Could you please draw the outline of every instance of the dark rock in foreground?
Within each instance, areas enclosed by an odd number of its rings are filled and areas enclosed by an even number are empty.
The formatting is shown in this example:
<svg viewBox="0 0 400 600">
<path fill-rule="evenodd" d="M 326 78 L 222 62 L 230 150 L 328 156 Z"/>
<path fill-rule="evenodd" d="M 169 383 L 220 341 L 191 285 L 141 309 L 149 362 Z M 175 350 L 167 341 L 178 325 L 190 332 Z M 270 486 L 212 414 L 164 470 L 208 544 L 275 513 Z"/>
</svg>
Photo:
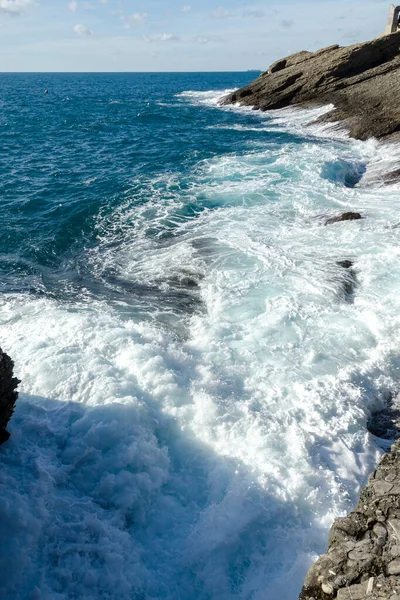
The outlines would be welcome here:
<svg viewBox="0 0 400 600">
<path fill-rule="evenodd" d="M 349 303 L 354 303 L 355 295 L 358 284 L 356 273 L 353 268 L 354 264 L 353 261 L 347 260 L 337 261 L 338 266 L 345 270 L 344 275 L 341 280 L 341 294 L 344 300 Z"/>
<path fill-rule="evenodd" d="M 382 599 L 389 600 L 400 600 L 400 440 L 393 445 L 391 454 L 385 454 L 378 468 L 371 476 L 367 485 L 361 493 L 358 505 L 347 517 L 336 519 L 330 532 L 328 552 L 319 559 L 311 568 L 307 576 L 299 600 L 326 600 L 336 598 L 340 600 Z"/>
<path fill-rule="evenodd" d="M 0 445 L 6 441 L 7 441 L 10 435 L 6 429 L 9 421 L 13 413 L 16 401 L 18 397 L 17 387 L 20 382 L 17 378 L 13 377 L 13 370 L 14 364 L 10 357 L 0 349 Z"/>
<path fill-rule="evenodd" d="M 352 137 L 366 139 L 371 137 L 382 138 L 390 135 L 400 130 L 400 64 L 400 31 L 371 41 L 346 47 L 333 46 L 314 52 L 303 51 L 276 62 L 263 74 L 249 85 L 228 96 L 223 100 L 223 104 L 238 103 L 263 110 L 277 109 L 297 104 L 309 105 L 334 103 L 335 109 L 320 119 L 320 121 L 344 121 Z"/>
<path fill-rule="evenodd" d="M 362 217 L 360 213 L 352 212 L 346 212 L 339 215 L 330 218 L 326 220 L 325 225 L 327 225 L 339 222 L 353 220 L 357 220 L 362 219 Z"/>
<path fill-rule="evenodd" d="M 353 265 L 354 264 L 353 261 L 349 260 L 343 260 L 337 262 L 338 266 L 340 266 L 345 269 L 350 269 Z"/>
</svg>

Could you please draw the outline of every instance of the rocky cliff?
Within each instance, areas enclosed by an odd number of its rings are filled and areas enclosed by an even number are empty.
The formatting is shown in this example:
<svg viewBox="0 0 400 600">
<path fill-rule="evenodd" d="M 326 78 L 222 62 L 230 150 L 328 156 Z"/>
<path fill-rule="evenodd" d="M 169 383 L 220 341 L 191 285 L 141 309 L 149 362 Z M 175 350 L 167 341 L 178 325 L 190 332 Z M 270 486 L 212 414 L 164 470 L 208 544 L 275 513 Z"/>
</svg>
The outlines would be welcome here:
<svg viewBox="0 0 400 600">
<path fill-rule="evenodd" d="M 362 491 L 358 505 L 347 517 L 336 519 L 331 529 L 327 554 L 323 555 L 310 570 L 307 576 L 299 600 L 326 600 L 336 598 L 340 600 L 358 600 L 371 599 L 400 600 L 400 440 L 394 444 L 391 453 L 384 456 L 378 468 L 371 476 L 367 485 Z"/>
<path fill-rule="evenodd" d="M 0 348 L 0 444 L 4 443 L 9 438 L 9 434 L 6 428 L 9 421 L 13 413 L 18 394 L 16 390 L 19 383 L 19 380 L 13 376 L 13 362 L 7 354 L 3 353 Z"/>
<path fill-rule="evenodd" d="M 345 47 L 333 46 L 314 52 L 303 51 L 276 62 L 263 74 L 249 85 L 236 91 L 223 100 L 223 104 L 238 103 L 263 110 L 277 109 L 297 104 L 307 105 L 314 104 L 334 104 L 334 110 L 322 118 L 327 121 L 344 121 L 352 136 L 361 139 L 372 137 L 381 138 L 389 136 L 400 130 L 400 31 L 368 42 Z"/>
</svg>

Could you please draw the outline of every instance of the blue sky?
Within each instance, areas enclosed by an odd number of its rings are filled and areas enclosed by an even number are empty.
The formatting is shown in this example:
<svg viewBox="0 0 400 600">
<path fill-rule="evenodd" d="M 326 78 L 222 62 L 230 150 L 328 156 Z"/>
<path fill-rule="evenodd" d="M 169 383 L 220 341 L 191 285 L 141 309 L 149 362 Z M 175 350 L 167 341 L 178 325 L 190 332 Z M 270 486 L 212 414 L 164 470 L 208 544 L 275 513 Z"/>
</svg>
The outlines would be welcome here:
<svg viewBox="0 0 400 600">
<path fill-rule="evenodd" d="M 264 69 L 276 59 L 303 49 L 312 50 L 335 43 L 345 45 L 372 38 L 384 30 L 390 2 L 379 0 L 350 0 L 289 0 L 285 2 L 277 0 L 263 0 L 253 3 L 240 0 L 0 0 L 0 71 L 195 71 Z"/>
</svg>

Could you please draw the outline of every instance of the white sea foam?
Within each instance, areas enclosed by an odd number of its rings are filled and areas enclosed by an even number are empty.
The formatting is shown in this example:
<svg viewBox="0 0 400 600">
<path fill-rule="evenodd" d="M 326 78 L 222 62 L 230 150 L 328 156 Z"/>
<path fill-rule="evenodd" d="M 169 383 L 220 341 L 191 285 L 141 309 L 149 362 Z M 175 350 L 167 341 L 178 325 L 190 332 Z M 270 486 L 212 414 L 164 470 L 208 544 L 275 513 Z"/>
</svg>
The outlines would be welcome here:
<svg viewBox="0 0 400 600">
<path fill-rule="evenodd" d="M 224 89 L 226 90 L 214 91 L 216 90 L 206 91 L 187 91 L 179 93 L 176 97 L 181 99 L 184 101 L 188 101 L 194 104 L 203 105 L 214 106 L 218 106 L 221 99 L 226 95 L 234 91 L 233 89 Z"/>
<path fill-rule="evenodd" d="M 400 267 L 397 239 L 398 193 L 391 188 L 344 187 L 343 182 L 375 157 L 376 144 L 323 139 L 311 136 L 301 145 L 295 139 L 262 145 L 256 140 L 248 152 L 203 160 L 181 181 L 168 174 L 134 183 L 123 207 L 98 222 L 98 246 L 84 256 L 89 269 L 101 279 L 112 271 L 114 279 L 169 287 L 176 276 L 189 273 L 197 282 L 201 307 L 181 317 L 180 335 L 162 319 L 163 302 L 140 319 L 103 299 L 64 305 L 61 301 L 10 296 L 1 298 L 0 338 L 15 361 L 23 390 L 11 428 L 13 437 L 1 448 L 0 495 L 0 537 L 3 583 L 8 598 L 52 600 L 113 598 L 130 599 L 295 600 L 308 565 L 325 548 L 327 532 L 334 516 L 347 512 L 381 453 L 366 430 L 366 418 L 398 386 Z M 324 227 L 324 219 L 344 209 L 360 211 L 366 219 Z M 345 296 L 345 271 L 336 261 L 353 259 L 357 283 L 353 298 Z M 304 127 L 298 112 L 264 124 L 293 130 Z M 191 215 L 183 210 L 191 202 L 204 209 Z M 140 189 L 153 199 L 144 205 L 137 201 Z M 214 105 L 215 91 L 201 96 Z M 195 93 L 185 93 L 181 99 L 192 103 Z"/>
</svg>

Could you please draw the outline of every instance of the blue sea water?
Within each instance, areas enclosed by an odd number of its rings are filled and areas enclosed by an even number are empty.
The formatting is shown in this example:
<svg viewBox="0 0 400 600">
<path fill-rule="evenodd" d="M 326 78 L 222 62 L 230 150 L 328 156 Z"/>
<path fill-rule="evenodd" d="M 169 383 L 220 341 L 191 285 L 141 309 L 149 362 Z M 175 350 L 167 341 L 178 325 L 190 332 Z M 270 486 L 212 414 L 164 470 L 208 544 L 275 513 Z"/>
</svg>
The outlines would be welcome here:
<svg viewBox="0 0 400 600">
<path fill-rule="evenodd" d="M 265 114 L 238 107 L 220 107 L 217 100 L 227 91 L 249 83 L 257 73 L 206 73 L 194 74 L 0 74 L 0 345 L 13 357 L 22 388 L 7 443 L 0 448 L 0 564 L 2 597 L 12 600 L 113 600 L 295 600 L 309 565 L 325 548 L 332 518 L 349 510 L 382 451 L 365 427 L 369 415 L 399 389 L 399 306 L 398 187 L 378 185 L 391 153 L 376 142 L 354 142 L 338 131 L 311 124 L 324 109 L 279 111 Z M 366 219 L 324 227 L 325 218 L 345 210 L 360 211 Z M 351 274 L 337 263 L 345 259 L 355 262 Z"/>
</svg>

